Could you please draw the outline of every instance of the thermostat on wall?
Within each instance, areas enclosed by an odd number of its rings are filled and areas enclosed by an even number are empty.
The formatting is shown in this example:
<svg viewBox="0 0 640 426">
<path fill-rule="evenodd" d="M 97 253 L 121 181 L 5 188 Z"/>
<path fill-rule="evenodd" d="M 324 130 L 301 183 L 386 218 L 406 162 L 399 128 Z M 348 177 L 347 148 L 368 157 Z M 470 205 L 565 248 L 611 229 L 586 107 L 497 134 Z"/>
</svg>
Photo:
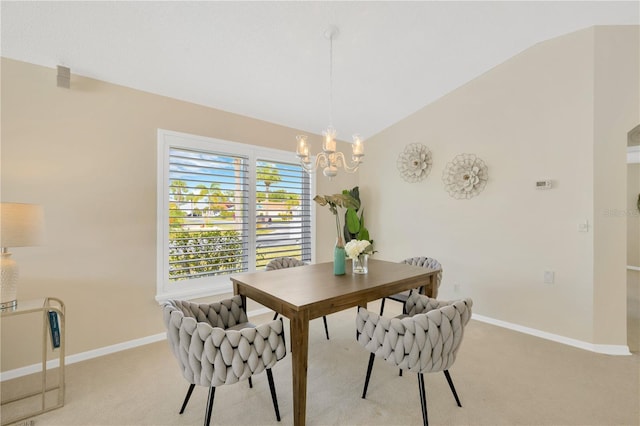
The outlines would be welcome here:
<svg viewBox="0 0 640 426">
<path fill-rule="evenodd" d="M 550 180 L 545 180 L 541 181 L 537 181 L 535 185 L 536 189 L 551 189 L 552 187 L 552 181 Z"/>
</svg>

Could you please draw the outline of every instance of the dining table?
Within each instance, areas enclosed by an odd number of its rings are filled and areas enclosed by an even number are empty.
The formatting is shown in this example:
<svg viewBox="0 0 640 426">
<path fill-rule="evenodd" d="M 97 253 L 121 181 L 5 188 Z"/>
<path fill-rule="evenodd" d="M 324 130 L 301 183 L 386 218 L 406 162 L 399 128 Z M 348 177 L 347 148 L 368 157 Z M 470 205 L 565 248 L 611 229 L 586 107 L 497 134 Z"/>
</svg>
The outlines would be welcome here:
<svg viewBox="0 0 640 426">
<path fill-rule="evenodd" d="M 439 269 L 435 269 L 376 259 L 369 259 L 368 274 L 354 274 L 349 267 L 344 275 L 334 275 L 332 262 L 318 263 L 297 267 L 235 274 L 230 277 L 233 284 L 234 294 L 241 295 L 245 307 L 248 298 L 290 319 L 290 333 L 292 361 L 293 409 L 293 421 L 295 426 L 304 426 L 306 419 L 308 351 L 309 339 L 309 321 L 333 313 L 358 306 L 366 307 L 369 302 L 404 291 L 423 286 L 428 289 L 433 288 Z"/>
</svg>

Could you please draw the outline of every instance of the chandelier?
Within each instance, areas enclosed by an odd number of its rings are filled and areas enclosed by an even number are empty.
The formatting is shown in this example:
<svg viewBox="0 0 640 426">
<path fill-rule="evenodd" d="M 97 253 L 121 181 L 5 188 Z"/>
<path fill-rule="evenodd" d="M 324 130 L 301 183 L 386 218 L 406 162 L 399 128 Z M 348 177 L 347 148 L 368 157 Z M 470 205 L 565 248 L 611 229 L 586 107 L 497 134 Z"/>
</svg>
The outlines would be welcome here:
<svg viewBox="0 0 640 426">
<path fill-rule="evenodd" d="M 362 162 L 364 155 L 364 145 L 359 135 L 353 135 L 353 140 L 351 161 L 347 161 L 343 153 L 336 150 L 336 129 L 332 126 L 333 110 L 332 75 L 333 53 L 333 40 L 339 33 L 338 27 L 330 26 L 325 32 L 325 36 L 329 41 L 329 94 L 330 106 L 329 125 L 326 130 L 322 132 L 323 137 L 322 152 L 318 153 L 314 163 L 311 159 L 310 152 L 310 146 L 305 135 L 298 135 L 296 153 L 301 165 L 306 172 L 312 173 L 318 168 L 322 168 L 325 176 L 331 178 L 336 176 L 339 168 L 343 168 L 347 173 L 354 173 Z"/>
</svg>

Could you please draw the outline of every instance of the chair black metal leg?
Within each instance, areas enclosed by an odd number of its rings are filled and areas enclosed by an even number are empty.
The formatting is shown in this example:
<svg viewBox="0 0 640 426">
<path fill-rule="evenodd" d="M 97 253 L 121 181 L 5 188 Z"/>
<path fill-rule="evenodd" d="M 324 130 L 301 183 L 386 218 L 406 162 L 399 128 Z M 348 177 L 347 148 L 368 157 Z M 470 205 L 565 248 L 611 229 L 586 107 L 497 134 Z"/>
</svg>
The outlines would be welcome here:
<svg viewBox="0 0 640 426">
<path fill-rule="evenodd" d="M 188 402 L 195 387 L 195 384 L 190 384 L 190 385 L 185 398 L 183 402 L 182 406 L 179 412 L 179 414 L 183 414 Z"/>
<path fill-rule="evenodd" d="M 252 379 L 253 378 L 249 377 L 248 380 L 250 388 L 253 388 Z"/>
<path fill-rule="evenodd" d="M 215 392 L 215 387 L 211 387 L 209 391 L 209 393 L 207 403 L 206 414 L 204 422 L 204 426 L 209 426 L 210 424 L 211 419 L 212 415 L 212 409 L 214 400 Z"/>
<path fill-rule="evenodd" d="M 403 373 L 402 369 L 399 369 L 399 376 L 402 377 Z"/>
<path fill-rule="evenodd" d="M 326 316 L 323 316 L 324 327 L 325 329 L 326 339 L 329 340 L 329 334 L 328 329 L 327 320 Z"/>
<path fill-rule="evenodd" d="M 371 374 L 375 356 L 372 352 L 370 356 L 368 364 L 367 372 L 363 391 L 362 398 L 366 398 L 366 394 Z"/>
<path fill-rule="evenodd" d="M 456 391 L 452 380 L 448 371 L 449 370 L 444 370 L 444 373 L 447 380 L 450 388 L 452 392 L 457 403 L 458 407 L 462 407 Z"/>
<path fill-rule="evenodd" d="M 277 313 L 279 312 L 275 312 L 274 315 L 273 320 L 276 320 L 279 314 Z"/>
<path fill-rule="evenodd" d="M 423 426 L 428 426 L 428 420 L 427 407 L 426 394 L 424 382 L 424 373 L 418 373 L 418 384 L 420 396 L 422 412 L 423 422 Z"/>
<path fill-rule="evenodd" d="M 269 385 L 273 404 L 275 410 L 277 422 L 281 420 L 278 406 L 276 393 L 275 386 L 271 369 L 269 368 L 270 369 L 266 369 Z"/>
<path fill-rule="evenodd" d="M 383 298 L 382 297 L 381 303 L 380 314 L 378 315 L 382 316 L 383 314 L 385 304 L 385 300 L 387 299 Z"/>
</svg>

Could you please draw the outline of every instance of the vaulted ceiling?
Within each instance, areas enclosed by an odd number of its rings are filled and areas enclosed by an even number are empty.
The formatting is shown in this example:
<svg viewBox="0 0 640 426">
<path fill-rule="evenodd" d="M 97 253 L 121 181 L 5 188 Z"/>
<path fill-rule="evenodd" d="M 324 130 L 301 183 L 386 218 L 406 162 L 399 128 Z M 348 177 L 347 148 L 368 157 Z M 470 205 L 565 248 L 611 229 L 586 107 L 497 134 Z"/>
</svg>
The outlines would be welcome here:
<svg viewBox="0 0 640 426">
<path fill-rule="evenodd" d="M 333 43 L 333 123 L 340 139 L 349 140 L 353 132 L 369 137 L 533 45 L 548 39 L 595 25 L 638 25 L 640 12 L 638 1 L 463 2 L 443 1 L 391 2 L 245 2 L 183 1 L 107 2 L 1 1 L 1 56 L 50 67 L 68 65 L 72 73 L 261 119 L 318 134 L 329 124 L 330 108 L 329 77 L 329 42 L 323 34 L 330 25 L 338 26 L 340 33 Z"/>
</svg>

